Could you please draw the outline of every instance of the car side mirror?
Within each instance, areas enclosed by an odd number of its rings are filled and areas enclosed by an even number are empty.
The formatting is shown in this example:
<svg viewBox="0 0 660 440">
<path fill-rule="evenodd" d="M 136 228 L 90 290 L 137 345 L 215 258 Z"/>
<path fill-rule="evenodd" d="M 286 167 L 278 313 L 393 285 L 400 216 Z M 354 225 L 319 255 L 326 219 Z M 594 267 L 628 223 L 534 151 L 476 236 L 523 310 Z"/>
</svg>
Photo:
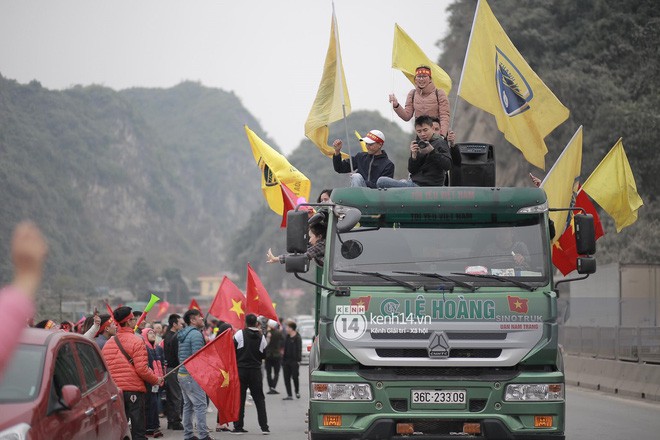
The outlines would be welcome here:
<svg viewBox="0 0 660 440">
<path fill-rule="evenodd" d="M 576 247 L 578 255 L 593 255 L 596 251 L 595 229 L 593 216 L 590 214 L 576 214 L 574 217 Z"/>
<path fill-rule="evenodd" d="M 286 245 L 288 253 L 302 253 L 306 252 L 309 239 L 308 213 L 305 209 L 301 211 L 288 211 L 287 216 Z"/>
<path fill-rule="evenodd" d="M 74 385 L 69 384 L 63 386 L 61 390 L 61 397 L 60 401 L 63 406 L 68 410 L 69 410 L 76 406 L 81 400 L 81 392 L 79 388 Z"/>
</svg>

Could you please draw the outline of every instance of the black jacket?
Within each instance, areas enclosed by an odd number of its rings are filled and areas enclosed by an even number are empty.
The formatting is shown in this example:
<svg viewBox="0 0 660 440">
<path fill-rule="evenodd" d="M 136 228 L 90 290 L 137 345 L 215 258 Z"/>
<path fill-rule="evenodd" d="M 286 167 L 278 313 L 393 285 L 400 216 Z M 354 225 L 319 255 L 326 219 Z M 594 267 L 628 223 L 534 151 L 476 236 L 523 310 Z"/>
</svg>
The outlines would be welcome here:
<svg viewBox="0 0 660 440">
<path fill-rule="evenodd" d="M 412 181 L 420 186 L 444 186 L 445 182 L 446 172 L 450 170 L 452 165 L 452 161 L 450 153 L 445 142 L 435 134 L 429 143 L 434 147 L 430 153 L 426 154 L 418 154 L 416 159 L 409 158 L 408 168 Z"/>
<path fill-rule="evenodd" d="M 234 336 L 236 351 L 237 365 L 239 369 L 244 368 L 261 368 L 262 361 L 264 357 L 264 351 L 266 344 L 265 338 L 260 331 L 248 327 L 237 332 Z"/>
<path fill-rule="evenodd" d="M 168 330 L 165 335 L 163 339 L 164 340 L 163 344 L 164 358 L 166 367 L 171 369 L 176 367 L 179 365 L 178 352 L 178 341 L 176 333 Z"/>
<path fill-rule="evenodd" d="M 282 359 L 282 363 L 287 364 L 293 364 L 301 362 L 302 358 L 302 338 L 297 332 L 295 336 L 291 337 L 287 334 L 285 338 L 284 345 L 284 351 Z"/>
<path fill-rule="evenodd" d="M 395 166 L 389 159 L 385 151 L 381 150 L 381 155 L 370 155 L 365 152 L 360 152 L 352 157 L 353 167 L 364 179 L 368 187 L 372 188 L 376 188 L 376 183 L 379 177 L 384 176 L 393 178 Z M 334 170 L 339 173 L 351 173 L 351 167 L 349 159 L 341 160 L 341 154 L 333 155 L 333 162 Z"/>
</svg>

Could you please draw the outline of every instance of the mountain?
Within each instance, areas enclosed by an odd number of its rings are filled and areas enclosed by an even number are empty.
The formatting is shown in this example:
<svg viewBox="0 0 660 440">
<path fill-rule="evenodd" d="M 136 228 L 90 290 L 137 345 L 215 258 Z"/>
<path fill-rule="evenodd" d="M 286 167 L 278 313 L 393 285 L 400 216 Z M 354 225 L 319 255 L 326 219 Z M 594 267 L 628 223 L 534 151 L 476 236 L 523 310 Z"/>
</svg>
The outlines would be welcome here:
<svg viewBox="0 0 660 440">
<path fill-rule="evenodd" d="M 101 86 L 78 86 L 62 91 L 45 90 L 36 80 L 24 85 L 0 76 L 0 250 L 7 256 L 11 230 L 20 219 L 32 218 L 43 228 L 51 247 L 46 270 L 45 289 L 62 299 L 70 292 L 94 293 L 99 286 L 126 287 L 136 274 L 180 273 L 189 278 L 229 271 L 238 274 L 243 285 L 247 261 L 251 263 L 283 310 L 292 314 L 311 308 L 311 295 L 306 295 L 294 306 L 276 292 L 281 288 L 312 290 L 283 272 L 283 267 L 264 263 L 269 246 L 278 254 L 285 248 L 279 217 L 267 208 L 260 189 L 260 177 L 243 128 L 246 124 L 275 149 L 279 149 L 234 94 L 187 81 L 168 89 L 139 88 L 117 91 Z M 598 241 L 597 262 L 657 263 L 660 252 L 660 205 L 658 201 L 660 156 L 653 151 L 660 142 L 660 58 L 657 53 L 660 40 L 660 9 L 656 0 L 551 0 L 544 2 L 496 1 L 490 5 L 511 40 L 542 80 L 571 111 L 571 117 L 545 139 L 549 149 L 545 168 L 550 167 L 579 125 L 584 125 L 583 180 L 621 136 L 645 206 L 640 209 L 638 222 L 617 234 L 607 213 L 600 213 L 607 234 Z M 530 186 L 529 171 L 543 177 L 544 172 L 531 166 L 497 131 L 493 117 L 455 97 L 475 6 L 474 0 L 457 0 L 448 8 L 449 31 L 439 30 L 440 65 L 446 68 L 455 84 L 450 96 L 457 140 L 489 142 L 495 146 L 498 185 Z M 404 178 L 412 130 L 404 131 L 375 112 L 357 111 L 330 127 L 330 141 L 348 136 L 354 153 L 360 147 L 352 133 L 378 129 L 386 133 L 385 149 L 398 168 L 394 177 Z M 320 154 L 311 141 L 303 140 L 287 159 L 312 180 L 311 200 L 315 200 L 322 189 L 348 185 L 348 176 L 335 174 L 330 159 Z M 12 269 L 7 257 L 0 260 L 0 283 L 9 281 Z"/>
<path fill-rule="evenodd" d="M 251 211 L 261 204 L 257 170 L 243 130 L 244 122 L 259 132 L 260 126 L 233 94 L 188 82 L 169 89 L 134 89 L 117 92 L 100 86 L 76 87 L 62 91 L 47 90 L 35 81 L 25 85 L 0 77 L 0 177 L 3 208 L 0 214 L 1 247 L 7 249 L 11 228 L 22 218 L 32 218 L 42 227 L 51 244 L 45 280 L 52 283 L 59 277 L 68 277 L 70 288 L 88 291 L 99 285 L 121 286 L 133 262 L 143 256 L 154 268 L 176 267 L 193 276 L 217 273 L 225 262 L 225 250 L 236 226 L 246 222 Z M 1 264 L 2 281 L 9 279 L 10 266 L 4 258 Z"/>
</svg>

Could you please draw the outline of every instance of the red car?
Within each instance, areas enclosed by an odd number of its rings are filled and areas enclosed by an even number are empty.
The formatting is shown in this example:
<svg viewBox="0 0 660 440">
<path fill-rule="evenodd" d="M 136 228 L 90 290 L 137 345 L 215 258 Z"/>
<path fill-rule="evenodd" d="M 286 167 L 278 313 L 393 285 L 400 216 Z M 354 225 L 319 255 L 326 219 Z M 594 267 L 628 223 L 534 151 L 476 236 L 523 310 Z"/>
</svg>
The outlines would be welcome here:
<svg viewBox="0 0 660 440">
<path fill-rule="evenodd" d="M 40 440 L 67 439 L 82 439 L 125 440 L 130 439 L 130 432 L 125 414 L 122 394 L 110 376 L 97 344 L 78 334 L 32 328 L 23 330 L 20 343 L 0 383 L 0 438 Z"/>
</svg>

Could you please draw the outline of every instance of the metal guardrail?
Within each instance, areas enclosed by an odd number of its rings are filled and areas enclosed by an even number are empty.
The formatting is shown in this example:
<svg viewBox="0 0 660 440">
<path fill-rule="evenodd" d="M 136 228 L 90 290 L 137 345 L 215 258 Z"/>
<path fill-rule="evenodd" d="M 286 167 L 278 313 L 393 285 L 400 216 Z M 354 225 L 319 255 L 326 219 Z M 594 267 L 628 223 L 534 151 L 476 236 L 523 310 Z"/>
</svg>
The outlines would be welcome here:
<svg viewBox="0 0 660 440">
<path fill-rule="evenodd" d="M 559 335 L 559 342 L 563 346 L 564 352 L 568 354 L 589 357 L 646 363 L 660 363 L 660 327 L 618 327 L 560 326 Z"/>
</svg>

